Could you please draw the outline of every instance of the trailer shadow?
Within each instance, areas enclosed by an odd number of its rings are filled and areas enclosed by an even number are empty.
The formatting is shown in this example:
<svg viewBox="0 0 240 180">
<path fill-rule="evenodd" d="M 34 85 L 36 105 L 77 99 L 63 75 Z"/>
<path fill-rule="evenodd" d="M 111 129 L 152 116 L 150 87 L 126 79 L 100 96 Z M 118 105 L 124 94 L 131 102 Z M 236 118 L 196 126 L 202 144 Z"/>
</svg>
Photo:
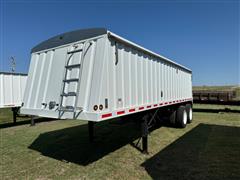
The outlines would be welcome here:
<svg viewBox="0 0 240 180">
<path fill-rule="evenodd" d="M 240 163 L 240 158 L 239 154 L 240 150 L 240 127 L 234 127 L 226 126 L 203 124 L 199 124 L 199 125 L 156 154 L 152 157 L 144 162 L 141 166 L 143 166 L 150 176 L 154 179 L 168 179 L 172 180 L 179 179 L 240 179 L 240 173 L 239 169 Z"/>
<path fill-rule="evenodd" d="M 70 162 L 75 163 L 81 165 L 87 165 L 98 160 L 108 154 L 126 145 L 140 137 L 140 126 L 131 120 L 118 121 L 114 120 L 110 120 L 95 124 L 94 131 L 94 142 L 89 142 L 88 128 L 87 124 L 77 126 L 45 133 L 39 135 L 39 137 L 28 147 L 41 153 L 46 156 L 62 161 Z"/>
<path fill-rule="evenodd" d="M 25 118 L 27 119 L 22 120 L 24 119 L 19 120 L 15 123 L 11 122 L 7 122 L 7 123 L 0 124 L 0 129 L 2 129 L 12 127 L 24 125 L 29 124 L 30 126 L 31 120 L 30 118 Z M 47 122 L 51 121 L 55 121 L 58 119 L 43 118 L 37 118 L 33 121 L 35 121 L 35 123 Z"/>
</svg>

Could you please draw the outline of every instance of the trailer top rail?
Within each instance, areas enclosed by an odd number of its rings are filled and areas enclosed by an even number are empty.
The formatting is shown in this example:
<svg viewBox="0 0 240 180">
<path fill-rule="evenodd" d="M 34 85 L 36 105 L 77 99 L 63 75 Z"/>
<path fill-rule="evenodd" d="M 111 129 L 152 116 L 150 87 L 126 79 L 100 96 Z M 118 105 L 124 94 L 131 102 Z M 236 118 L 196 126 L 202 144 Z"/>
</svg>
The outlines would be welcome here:
<svg viewBox="0 0 240 180">
<path fill-rule="evenodd" d="M 191 73 L 192 71 L 186 67 L 175 62 L 170 59 L 156 53 L 137 44 L 133 42 L 119 36 L 109 31 L 105 28 L 91 28 L 89 29 L 84 29 L 67 32 L 53 37 L 35 46 L 31 51 L 31 53 L 35 53 L 57 47 L 58 46 L 62 46 L 67 45 L 74 42 L 78 42 L 85 39 L 100 37 L 100 36 L 107 35 L 111 38 L 113 38 L 117 41 L 127 44 L 135 48 L 145 52 L 152 56 L 159 58 L 167 62 L 169 62 L 180 68 L 181 68 Z"/>
</svg>

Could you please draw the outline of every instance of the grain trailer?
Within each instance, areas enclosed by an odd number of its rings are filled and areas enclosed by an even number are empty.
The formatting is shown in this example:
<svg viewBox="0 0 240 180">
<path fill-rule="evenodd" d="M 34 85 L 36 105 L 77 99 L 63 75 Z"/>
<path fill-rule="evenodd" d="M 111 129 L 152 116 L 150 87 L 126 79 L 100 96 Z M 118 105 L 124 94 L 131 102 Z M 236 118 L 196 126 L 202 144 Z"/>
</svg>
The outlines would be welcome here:
<svg viewBox="0 0 240 180">
<path fill-rule="evenodd" d="M 114 118 L 164 107 L 174 107 L 177 121 L 180 126 L 184 127 L 192 118 L 191 112 L 192 96 L 192 79 L 191 70 L 167 58 L 157 54 L 147 49 L 121 37 L 103 28 L 95 28 L 73 31 L 58 35 L 43 42 L 33 48 L 31 52 L 31 62 L 29 71 L 29 75 L 22 107 L 21 113 L 30 115 L 63 119 L 79 119 L 89 121 L 90 128 L 94 122 L 98 122 Z"/>
<path fill-rule="evenodd" d="M 15 124 L 16 122 L 16 116 L 18 111 L 21 106 L 22 105 L 24 92 L 27 80 L 27 74 L 19 73 L 4 72 L 0 72 L 0 108 L 12 108 L 13 114 L 13 119 Z"/>
</svg>

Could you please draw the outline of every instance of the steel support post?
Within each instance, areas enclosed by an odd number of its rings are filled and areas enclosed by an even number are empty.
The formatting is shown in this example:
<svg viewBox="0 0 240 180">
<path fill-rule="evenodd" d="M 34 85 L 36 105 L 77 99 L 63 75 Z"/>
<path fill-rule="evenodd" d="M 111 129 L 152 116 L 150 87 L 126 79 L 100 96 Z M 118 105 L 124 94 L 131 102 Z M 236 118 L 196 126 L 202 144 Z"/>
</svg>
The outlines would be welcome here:
<svg viewBox="0 0 240 180">
<path fill-rule="evenodd" d="M 34 116 L 31 116 L 31 122 L 30 126 L 35 126 Z"/>
<path fill-rule="evenodd" d="M 146 115 L 142 120 L 141 122 L 142 136 L 142 150 L 144 154 L 148 154 L 148 120 Z"/>
<path fill-rule="evenodd" d="M 18 108 L 14 107 L 12 108 L 13 116 L 13 123 L 16 124 L 16 121 Z"/>
</svg>

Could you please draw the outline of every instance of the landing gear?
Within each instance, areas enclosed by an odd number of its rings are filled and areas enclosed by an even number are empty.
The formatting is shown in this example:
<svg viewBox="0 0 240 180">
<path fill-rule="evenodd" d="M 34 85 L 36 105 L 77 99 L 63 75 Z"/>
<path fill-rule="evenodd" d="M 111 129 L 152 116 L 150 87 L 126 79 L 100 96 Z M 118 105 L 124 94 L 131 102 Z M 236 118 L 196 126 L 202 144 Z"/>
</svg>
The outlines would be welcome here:
<svg viewBox="0 0 240 180">
<path fill-rule="evenodd" d="M 14 107 L 12 108 L 13 116 L 13 124 L 16 124 L 16 119 L 18 114 L 19 108 L 18 107 Z"/>
<path fill-rule="evenodd" d="M 145 115 L 142 120 L 141 123 L 141 128 L 142 138 L 141 136 L 142 140 L 142 151 L 144 154 L 148 154 L 148 135 L 149 131 L 148 126 L 148 117 Z"/>
<path fill-rule="evenodd" d="M 148 113 L 144 115 L 143 116 L 140 121 L 141 125 L 141 136 L 136 144 L 132 144 L 132 145 L 143 153 L 146 154 L 148 154 L 148 135 L 151 129 L 155 126 L 156 126 L 157 122 L 157 116 L 159 111 L 159 107 L 158 109 L 156 109 L 154 113 Z M 138 147 L 140 140 L 142 140 L 142 148 Z"/>
<path fill-rule="evenodd" d="M 34 116 L 31 116 L 31 121 L 30 126 L 35 126 Z"/>
</svg>

